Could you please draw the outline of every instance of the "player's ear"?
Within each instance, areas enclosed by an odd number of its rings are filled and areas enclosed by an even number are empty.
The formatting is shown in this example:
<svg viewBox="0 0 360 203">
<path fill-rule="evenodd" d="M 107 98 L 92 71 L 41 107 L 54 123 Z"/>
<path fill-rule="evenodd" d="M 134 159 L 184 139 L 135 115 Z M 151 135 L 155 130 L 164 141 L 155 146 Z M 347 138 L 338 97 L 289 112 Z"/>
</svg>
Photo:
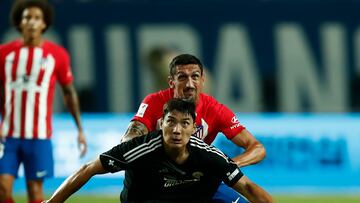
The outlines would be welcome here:
<svg viewBox="0 0 360 203">
<path fill-rule="evenodd" d="M 173 78 L 174 77 L 168 76 L 168 83 L 170 88 L 174 88 L 175 86 Z"/>
<path fill-rule="evenodd" d="M 194 134 L 196 132 L 197 126 L 195 122 L 193 124 L 193 130 L 192 134 Z"/>
<path fill-rule="evenodd" d="M 41 26 L 42 33 L 47 27 L 47 26 L 44 22 Z"/>
<path fill-rule="evenodd" d="M 163 126 L 162 128 L 164 119 L 162 118 L 161 117 L 158 123 L 159 125 L 159 129 L 163 130 Z"/>
</svg>

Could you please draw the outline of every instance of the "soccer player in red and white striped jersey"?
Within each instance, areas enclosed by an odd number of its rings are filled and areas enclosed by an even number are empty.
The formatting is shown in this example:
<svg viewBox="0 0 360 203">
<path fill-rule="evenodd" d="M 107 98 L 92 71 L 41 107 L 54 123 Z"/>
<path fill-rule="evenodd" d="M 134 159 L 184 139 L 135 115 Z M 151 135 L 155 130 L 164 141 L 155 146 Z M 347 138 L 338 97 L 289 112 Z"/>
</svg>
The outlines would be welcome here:
<svg viewBox="0 0 360 203">
<path fill-rule="evenodd" d="M 13 202 L 11 193 L 14 180 L 17 176 L 19 164 L 23 162 L 28 189 L 29 203 L 41 202 L 43 198 L 43 191 L 42 186 L 44 178 L 53 176 L 53 163 L 51 143 L 52 127 L 51 123 L 53 99 L 56 82 L 60 83 L 63 91 L 66 104 L 69 108 L 78 128 L 78 142 L 83 156 L 87 147 L 81 124 L 79 104 L 76 92 L 73 85 L 73 77 L 70 67 L 70 61 L 68 53 L 63 47 L 42 38 L 42 36 L 52 23 L 53 10 L 47 1 L 37 0 L 31 0 L 25 1 L 21 0 L 14 3 L 11 17 L 14 25 L 21 34 L 21 38 L 0 46 L 0 81 L 2 118 L 0 128 L 0 134 L 2 138 L 1 147 L 4 151 L 0 155 L 0 203 L 9 203 Z"/>
</svg>

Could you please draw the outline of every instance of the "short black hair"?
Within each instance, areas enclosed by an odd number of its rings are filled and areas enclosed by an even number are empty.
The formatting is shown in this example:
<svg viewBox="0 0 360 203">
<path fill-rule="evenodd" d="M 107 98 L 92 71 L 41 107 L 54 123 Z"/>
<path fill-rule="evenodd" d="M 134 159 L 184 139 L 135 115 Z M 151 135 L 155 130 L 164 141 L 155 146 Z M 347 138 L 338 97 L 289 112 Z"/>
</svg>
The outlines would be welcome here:
<svg viewBox="0 0 360 203">
<path fill-rule="evenodd" d="M 182 65 L 195 64 L 199 66 L 201 71 L 201 75 L 203 75 L 203 65 L 201 61 L 196 57 L 194 55 L 188 54 L 181 54 L 175 57 L 174 57 L 169 66 L 169 70 L 171 78 L 172 77 L 174 77 L 176 73 L 176 67 L 180 65 Z"/>
<path fill-rule="evenodd" d="M 172 98 L 174 99 L 170 99 L 164 106 L 163 111 L 163 118 L 170 112 L 176 111 L 175 110 L 185 114 L 190 114 L 193 119 L 194 123 L 195 122 L 196 114 L 196 107 L 194 102 L 189 100 L 186 100 L 178 98 Z"/>
<path fill-rule="evenodd" d="M 21 32 L 20 24 L 22 19 L 22 15 L 24 10 L 30 7 L 37 7 L 41 9 L 44 17 L 44 21 L 46 25 L 46 27 L 43 31 L 43 33 L 52 25 L 54 16 L 54 12 L 53 8 L 49 3 L 47 0 L 16 0 L 12 7 L 10 17 L 12 25 L 20 32 Z"/>
</svg>

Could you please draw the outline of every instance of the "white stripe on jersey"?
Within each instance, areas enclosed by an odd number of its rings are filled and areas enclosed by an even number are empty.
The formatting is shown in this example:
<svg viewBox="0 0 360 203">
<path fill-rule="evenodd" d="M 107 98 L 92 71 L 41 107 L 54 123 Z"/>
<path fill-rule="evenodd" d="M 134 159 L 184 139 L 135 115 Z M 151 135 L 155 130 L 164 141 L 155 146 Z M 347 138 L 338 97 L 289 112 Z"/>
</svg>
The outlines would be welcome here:
<svg viewBox="0 0 360 203">
<path fill-rule="evenodd" d="M 125 160 L 129 163 L 135 160 L 140 157 L 149 153 L 162 146 L 162 136 L 159 136 L 155 138 L 146 143 L 144 143 L 131 150 L 123 154 Z"/>
<path fill-rule="evenodd" d="M 38 133 L 38 138 L 41 139 L 46 139 L 47 125 L 46 121 L 47 111 L 47 100 L 49 87 L 50 83 L 50 79 L 55 67 L 55 61 L 54 57 L 50 54 L 46 57 L 46 61 L 43 62 L 41 68 L 43 68 L 45 72 L 44 73 L 43 79 L 40 86 L 41 86 L 39 102 L 39 112 Z"/>
<path fill-rule="evenodd" d="M 205 143 L 200 139 L 194 136 L 191 136 L 190 139 L 190 146 L 191 146 L 206 150 L 206 151 L 214 153 L 225 159 L 228 163 L 229 162 L 228 157 L 222 152 L 218 149 L 212 146 L 208 145 Z"/>
<path fill-rule="evenodd" d="M 34 51 L 33 56 L 29 57 L 33 57 L 33 61 L 30 75 L 29 88 L 27 88 L 27 94 L 25 122 L 25 137 L 28 138 L 33 138 L 34 120 L 39 118 L 34 118 L 36 101 L 35 102 L 36 93 L 40 91 L 39 90 L 36 85 L 39 75 L 40 68 L 43 55 L 43 50 L 40 48 L 35 48 Z"/>
<path fill-rule="evenodd" d="M 13 132 L 13 137 L 15 138 L 19 138 L 20 136 L 21 123 L 22 109 L 21 107 L 22 103 L 22 92 L 24 91 L 22 83 L 23 83 L 23 76 L 26 75 L 26 68 L 28 60 L 29 50 L 29 49 L 25 47 L 20 49 L 18 64 L 16 71 L 16 76 L 15 87 L 13 88 L 14 92 L 14 108 L 13 106 L 14 113 L 14 117 L 13 121 L 14 125 Z"/>
<path fill-rule="evenodd" d="M 10 84 L 12 76 L 11 78 L 11 74 L 12 68 L 15 58 L 15 52 L 12 52 L 6 57 L 5 62 L 6 60 L 5 69 L 5 98 L 6 100 L 4 106 L 5 104 L 5 112 L 3 120 L 2 130 L 2 134 L 5 135 L 7 135 L 9 130 L 9 125 L 11 110 L 11 88 L 9 84 Z"/>
</svg>

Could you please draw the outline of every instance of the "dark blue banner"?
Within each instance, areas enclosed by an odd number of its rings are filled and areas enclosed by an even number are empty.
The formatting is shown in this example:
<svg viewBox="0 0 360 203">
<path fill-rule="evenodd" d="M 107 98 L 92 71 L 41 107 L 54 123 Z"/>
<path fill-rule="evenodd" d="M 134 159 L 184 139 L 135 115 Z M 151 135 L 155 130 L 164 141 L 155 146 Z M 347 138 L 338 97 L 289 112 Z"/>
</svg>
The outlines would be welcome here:
<svg viewBox="0 0 360 203">
<path fill-rule="evenodd" d="M 351 0 L 307 1 L 288 1 L 282 0 L 270 1 L 183 1 L 145 0 L 129 1 L 123 0 L 115 1 L 69 1 L 53 0 L 56 12 L 56 20 L 52 29 L 47 33 L 47 37 L 65 46 L 71 54 L 77 89 L 79 90 L 83 111 L 124 112 L 135 111 L 143 97 L 148 93 L 166 86 L 166 77 L 161 74 L 161 68 L 165 69 L 169 59 L 175 54 L 186 52 L 199 56 L 207 67 L 207 76 L 206 91 L 236 111 L 258 112 L 263 111 L 308 112 L 338 112 L 359 111 L 360 107 L 360 12 L 360 2 Z M 18 36 L 10 27 L 8 18 L 11 1 L 0 1 L 0 36 L 1 44 Z M 160 71 L 151 67 L 155 66 L 161 67 Z"/>
</svg>

